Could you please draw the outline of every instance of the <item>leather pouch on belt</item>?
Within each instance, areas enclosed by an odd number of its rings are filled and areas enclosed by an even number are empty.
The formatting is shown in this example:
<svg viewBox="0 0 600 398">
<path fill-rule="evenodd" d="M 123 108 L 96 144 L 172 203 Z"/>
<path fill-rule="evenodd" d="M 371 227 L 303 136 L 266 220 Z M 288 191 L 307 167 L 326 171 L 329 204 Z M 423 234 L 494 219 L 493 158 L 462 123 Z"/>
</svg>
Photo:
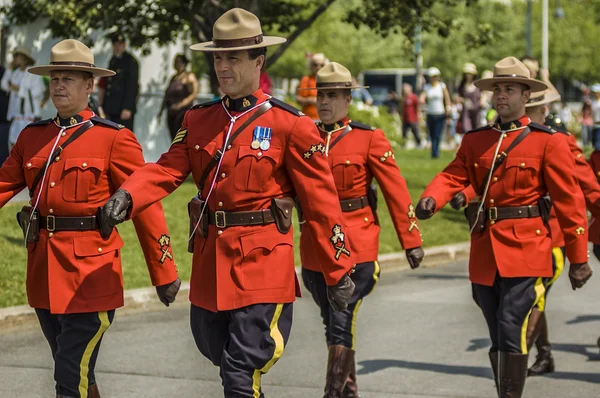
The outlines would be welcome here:
<svg viewBox="0 0 600 398">
<path fill-rule="evenodd" d="M 188 213 L 190 220 L 189 229 L 188 250 L 189 254 L 194 252 L 194 239 L 197 232 L 201 237 L 206 237 L 208 230 L 208 216 L 202 217 L 201 223 L 202 224 L 198 225 L 204 203 L 204 200 L 197 196 L 194 196 L 188 204 Z"/>
<path fill-rule="evenodd" d="M 377 186 L 374 184 L 372 184 L 367 191 L 367 198 L 369 205 L 371 208 L 374 215 L 375 222 L 379 225 L 379 221 L 377 212 L 378 204 L 378 197 Z"/>
<path fill-rule="evenodd" d="M 271 198 L 271 209 L 278 231 L 283 234 L 287 234 L 291 228 L 292 222 L 292 210 L 295 204 L 294 198 L 289 197 L 285 197 L 281 198 Z"/>
<path fill-rule="evenodd" d="M 469 224 L 469 228 L 474 230 L 481 233 L 485 230 L 486 226 L 486 209 L 484 206 L 478 218 L 477 215 L 480 203 L 478 202 L 470 202 L 465 209 L 465 215 Z M 477 221 L 477 226 L 473 229 L 473 226 Z"/>
<path fill-rule="evenodd" d="M 34 212 L 32 206 L 24 206 L 17 214 L 17 220 L 19 225 L 23 232 L 25 241 L 28 242 L 37 242 L 39 239 L 40 226 L 39 225 L 39 213 L 37 209 Z"/>
</svg>

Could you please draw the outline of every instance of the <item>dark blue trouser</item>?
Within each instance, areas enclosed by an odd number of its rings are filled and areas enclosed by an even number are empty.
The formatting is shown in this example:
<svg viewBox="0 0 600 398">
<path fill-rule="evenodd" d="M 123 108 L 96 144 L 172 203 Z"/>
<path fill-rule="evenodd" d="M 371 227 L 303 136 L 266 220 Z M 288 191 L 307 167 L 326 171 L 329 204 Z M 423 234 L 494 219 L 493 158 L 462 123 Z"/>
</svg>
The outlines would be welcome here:
<svg viewBox="0 0 600 398">
<path fill-rule="evenodd" d="M 428 132 L 430 136 L 431 140 L 431 148 L 432 158 L 438 158 L 440 154 L 440 150 L 439 149 L 441 142 L 445 124 L 446 117 L 444 114 L 440 115 L 429 115 L 428 113 L 426 121 Z"/>
<path fill-rule="evenodd" d="M 94 369 L 103 335 L 111 324 L 114 318 L 115 311 L 68 314 L 52 314 L 48 309 L 35 309 L 44 335 L 49 343 L 54 361 L 54 377 L 56 384 L 56 393 L 65 397 L 80 398 L 87 398 L 89 385 L 95 384 L 95 378 Z"/>
<path fill-rule="evenodd" d="M 190 318 L 192 332 L 197 346 L 201 353 L 216 366 L 220 367 L 220 372 L 225 398 L 257 398 L 264 397 L 261 387 L 261 376 L 267 373 L 282 355 L 290 334 L 292 323 L 293 303 L 285 304 L 256 304 L 233 310 L 214 312 L 198 307 L 192 304 Z"/>
</svg>

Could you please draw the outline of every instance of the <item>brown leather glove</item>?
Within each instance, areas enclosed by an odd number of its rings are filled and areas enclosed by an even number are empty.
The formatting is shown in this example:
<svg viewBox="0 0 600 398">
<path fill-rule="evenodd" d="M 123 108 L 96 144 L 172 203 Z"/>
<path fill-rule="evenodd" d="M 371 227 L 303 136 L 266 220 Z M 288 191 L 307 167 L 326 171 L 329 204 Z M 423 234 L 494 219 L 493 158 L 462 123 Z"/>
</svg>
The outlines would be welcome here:
<svg viewBox="0 0 600 398">
<path fill-rule="evenodd" d="M 181 281 L 178 277 L 176 280 L 170 283 L 156 287 L 157 294 L 160 300 L 164 305 L 168 307 L 170 303 L 174 302 L 181 285 Z"/>
<path fill-rule="evenodd" d="M 457 194 L 456 194 L 450 202 L 451 207 L 456 210 L 459 210 L 466 205 L 466 196 L 461 192 Z"/>
<path fill-rule="evenodd" d="M 575 290 L 584 286 L 586 282 L 590 279 L 593 273 L 591 268 L 587 262 L 586 263 L 570 264 L 569 274 L 569 278 L 571 283 L 572 289 Z"/>
<path fill-rule="evenodd" d="M 420 200 L 417 205 L 415 213 L 417 218 L 421 220 L 425 220 L 431 218 L 435 212 L 436 204 L 435 200 L 431 197 L 425 197 Z"/>
<path fill-rule="evenodd" d="M 348 303 L 355 289 L 355 284 L 347 274 L 345 274 L 335 286 L 327 286 L 327 296 L 331 306 L 335 312 L 344 311 L 347 309 Z"/>
<path fill-rule="evenodd" d="M 406 256 L 408 261 L 411 268 L 411 269 L 415 269 L 419 267 L 424 257 L 424 252 L 421 246 L 418 247 L 409 249 L 406 250 Z"/>
<path fill-rule="evenodd" d="M 126 190 L 119 188 L 102 207 L 103 219 L 111 228 L 125 221 L 127 217 L 128 212 L 131 207 L 132 203 L 131 195 Z"/>
</svg>

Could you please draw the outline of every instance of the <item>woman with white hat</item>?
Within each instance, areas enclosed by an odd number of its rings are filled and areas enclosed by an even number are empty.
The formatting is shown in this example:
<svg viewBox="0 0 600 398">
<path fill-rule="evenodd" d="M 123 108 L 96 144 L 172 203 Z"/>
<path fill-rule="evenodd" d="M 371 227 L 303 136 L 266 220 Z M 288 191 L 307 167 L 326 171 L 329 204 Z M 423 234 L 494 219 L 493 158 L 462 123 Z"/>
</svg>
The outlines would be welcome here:
<svg viewBox="0 0 600 398">
<path fill-rule="evenodd" d="M 440 70 L 436 67 L 431 67 L 428 71 L 430 78 L 430 83 L 425 85 L 420 95 L 420 102 L 425 105 L 427 130 L 431 141 L 431 148 L 432 158 L 439 158 L 439 149 L 447 116 L 449 116 L 451 111 L 451 103 L 449 93 L 445 84 L 441 80 L 441 75 Z"/>
</svg>

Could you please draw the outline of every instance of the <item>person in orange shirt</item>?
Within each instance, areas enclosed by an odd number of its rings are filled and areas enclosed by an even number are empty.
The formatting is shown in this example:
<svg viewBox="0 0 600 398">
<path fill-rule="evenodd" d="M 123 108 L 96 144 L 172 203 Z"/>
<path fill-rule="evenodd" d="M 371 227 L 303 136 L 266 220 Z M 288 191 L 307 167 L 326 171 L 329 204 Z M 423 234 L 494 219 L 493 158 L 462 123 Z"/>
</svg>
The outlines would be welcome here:
<svg viewBox="0 0 600 398">
<path fill-rule="evenodd" d="M 499 115 L 497 125 L 480 128 L 466 134 L 454 160 L 427 185 L 415 211 L 419 219 L 427 219 L 468 186 L 472 185 L 481 198 L 480 202 L 471 203 L 468 209 L 471 228 L 471 245 L 469 272 L 475 301 L 481 309 L 488 325 L 492 345 L 489 355 L 499 397 L 522 398 L 527 371 L 528 355 L 526 332 L 533 309 L 542 303 L 548 282 L 553 275 L 551 264 L 552 250 L 552 237 L 545 223 L 548 212 L 543 196 L 549 192 L 565 239 L 566 254 L 570 261 L 569 277 L 573 288 L 581 288 L 591 276 L 592 272 L 587 261 L 587 220 L 584 197 L 575 178 L 575 163 L 568 145 L 568 137 L 547 127 L 532 123 L 525 111 L 532 92 L 544 91 L 548 85 L 530 77 L 530 72 L 523 63 L 514 57 L 508 57 L 495 64 L 493 77 L 476 81 L 475 85 L 483 90 L 493 91 L 492 101 Z"/>
<path fill-rule="evenodd" d="M 259 18 L 247 11 L 235 7 L 223 14 L 213 25 L 213 41 L 192 45 L 192 50 L 212 52 L 216 74 L 225 97 L 193 108 L 186 113 L 182 126 L 168 151 L 155 163 L 149 163 L 132 176 L 106 204 L 103 213 L 112 226 L 124 221 L 127 211 L 133 216 L 174 191 L 191 173 L 200 191 L 189 205 L 192 217 L 192 274 L 190 283 L 191 327 L 196 344 L 201 353 L 220 369 L 225 398 L 262 397 L 261 379 L 282 355 L 291 331 L 293 302 L 299 291 L 294 265 L 293 232 L 291 225 L 294 197 L 298 197 L 305 211 L 307 221 L 305 225 L 314 235 L 313 247 L 326 280 L 328 297 L 334 310 L 344 310 L 355 286 L 349 275 L 354 266 L 352 244 L 338 200 L 335 184 L 322 149 L 324 145 L 314 124 L 296 109 L 263 93 L 259 87 L 260 73 L 264 63 L 267 46 L 283 43 L 286 39 L 263 35 Z"/>
<path fill-rule="evenodd" d="M 356 321 L 358 310 L 364 298 L 372 291 L 380 276 L 380 269 L 377 260 L 379 249 L 379 223 L 376 211 L 377 189 L 372 183 L 375 177 L 383 194 L 399 239 L 412 269 L 419 267 L 424 255 L 420 231 L 406 183 L 395 161 L 394 152 L 383 131 L 348 119 L 348 109 L 352 100 L 351 89 L 363 88 L 353 82 L 350 71 L 339 63 L 331 62 L 318 71 L 316 78 L 316 85 L 310 89 L 317 89 L 317 107 L 321 121 L 317 124 L 321 136 L 325 141 L 325 154 L 332 170 L 339 199 L 353 242 L 354 260 L 357 264 L 351 276 L 356 288 L 346 310 L 338 312 L 331 311 L 326 294 L 326 282 L 318 259 L 313 250 L 313 232 L 307 228 L 301 230 L 300 247 L 303 281 L 321 311 L 329 351 L 325 391 L 325 398 L 341 397 L 350 398 L 359 398 L 357 383 L 355 359 Z"/>
<path fill-rule="evenodd" d="M 314 87 L 316 86 L 316 74 L 322 67 L 326 65 L 328 61 L 323 53 L 317 53 L 312 55 L 309 65 L 310 71 L 310 75 L 304 76 L 299 83 L 296 99 L 300 106 L 303 113 L 314 121 L 319 121 L 319 117 L 316 106 L 316 101 L 317 91 Z M 307 90 L 307 88 L 312 88 L 312 89 Z"/>
<path fill-rule="evenodd" d="M 551 209 L 550 218 L 547 224 L 552 238 L 552 264 L 553 276 L 548 282 L 544 300 L 534 307 L 531 313 L 526 336 L 528 348 L 531 348 L 534 343 L 538 352 L 535 363 L 528 370 L 528 376 L 535 376 L 553 372 L 555 367 L 549 339 L 546 316 L 548 296 L 551 287 L 561 274 L 565 264 L 565 240 L 555 210 Z M 533 123 L 549 126 L 558 132 L 568 136 L 568 144 L 575 162 L 576 174 L 579 186 L 585 197 L 587 207 L 595 218 L 600 218 L 600 185 L 593 170 L 585 159 L 581 149 L 577 144 L 574 136 L 556 124 L 552 115 L 547 116 L 552 102 L 560 100 L 560 93 L 550 88 L 542 92 L 533 93 L 526 106 L 527 114 Z M 472 186 L 470 186 L 454 197 L 451 202 L 452 207 L 458 210 L 477 196 Z M 590 227 L 589 238 L 592 242 L 600 239 L 600 231 L 593 221 Z"/>
<path fill-rule="evenodd" d="M 57 397 L 73 398 L 100 397 L 94 371 L 102 337 L 112 322 L 117 308 L 123 306 L 123 285 L 120 250 L 124 244 L 117 231 L 102 224 L 98 216 L 98 209 L 144 161 L 141 147 L 130 130 L 113 122 L 97 117 L 88 107 L 88 97 L 93 89 L 94 77 L 115 75 L 113 71 L 94 67 L 93 52 L 81 42 L 69 39 L 60 42 L 51 49 L 50 65 L 29 68 L 29 73 L 50 77 L 50 95 L 58 113 L 55 118 L 32 123 L 22 131 L 7 160 L 0 169 L 0 208 L 24 188 L 28 188 L 32 202 L 17 215 L 25 234 L 28 254 L 27 267 L 27 292 L 29 305 L 34 308 L 52 353 Z M 167 306 L 174 301 L 180 285 L 171 249 L 171 243 L 162 206 L 158 203 L 138 215 L 133 220 L 153 284 L 161 301 Z"/>
</svg>

